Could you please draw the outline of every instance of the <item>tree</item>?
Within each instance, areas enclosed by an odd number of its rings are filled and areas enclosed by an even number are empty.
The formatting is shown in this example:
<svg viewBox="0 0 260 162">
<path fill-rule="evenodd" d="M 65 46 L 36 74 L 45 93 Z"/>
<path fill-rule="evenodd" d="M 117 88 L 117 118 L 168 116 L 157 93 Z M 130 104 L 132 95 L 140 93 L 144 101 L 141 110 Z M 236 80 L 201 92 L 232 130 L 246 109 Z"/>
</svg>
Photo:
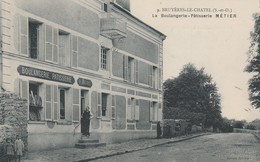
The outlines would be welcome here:
<svg viewBox="0 0 260 162">
<path fill-rule="evenodd" d="M 197 70 L 193 64 L 186 64 L 183 68 L 178 77 L 173 79 L 169 79 L 164 82 L 164 99 L 165 103 L 164 108 L 164 119 L 186 119 L 190 120 L 194 124 L 202 123 L 206 126 L 216 126 L 219 124 L 221 117 L 221 108 L 220 101 L 221 103 L 220 95 L 217 88 L 216 83 L 213 82 L 212 77 L 204 72 L 204 68 Z"/>
<path fill-rule="evenodd" d="M 255 23 L 253 32 L 251 32 L 251 42 L 248 53 L 248 64 L 245 69 L 246 72 L 253 74 L 252 78 L 248 81 L 249 86 L 248 87 L 249 95 L 249 99 L 251 103 L 251 105 L 257 109 L 258 108 L 260 108 L 260 64 L 260 20 L 259 15 L 254 15 Z"/>
</svg>

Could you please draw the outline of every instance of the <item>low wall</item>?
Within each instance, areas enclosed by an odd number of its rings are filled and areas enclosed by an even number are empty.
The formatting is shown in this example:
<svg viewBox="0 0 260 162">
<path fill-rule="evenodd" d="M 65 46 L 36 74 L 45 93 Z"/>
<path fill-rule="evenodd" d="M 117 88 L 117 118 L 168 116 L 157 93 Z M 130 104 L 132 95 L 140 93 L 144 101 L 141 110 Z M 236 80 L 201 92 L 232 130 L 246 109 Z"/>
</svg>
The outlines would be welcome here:
<svg viewBox="0 0 260 162">
<path fill-rule="evenodd" d="M 27 100 L 22 99 L 17 96 L 16 94 L 10 93 L 0 93 L 0 125 L 4 131 L 0 131 L 0 143 L 4 143 L 4 142 L 6 138 L 11 138 L 14 142 L 16 134 L 17 135 L 19 135 L 23 141 L 25 145 L 25 151 L 29 150 L 28 149 L 28 145 L 27 138 L 28 140 L 27 121 Z"/>
<path fill-rule="evenodd" d="M 28 137 L 29 152 L 39 151 L 46 150 L 64 148 L 71 147 L 75 147 L 76 142 L 77 143 L 81 136 L 81 134 L 77 134 L 73 135 L 73 133 L 69 134 L 71 133 L 30 133 Z"/>
</svg>

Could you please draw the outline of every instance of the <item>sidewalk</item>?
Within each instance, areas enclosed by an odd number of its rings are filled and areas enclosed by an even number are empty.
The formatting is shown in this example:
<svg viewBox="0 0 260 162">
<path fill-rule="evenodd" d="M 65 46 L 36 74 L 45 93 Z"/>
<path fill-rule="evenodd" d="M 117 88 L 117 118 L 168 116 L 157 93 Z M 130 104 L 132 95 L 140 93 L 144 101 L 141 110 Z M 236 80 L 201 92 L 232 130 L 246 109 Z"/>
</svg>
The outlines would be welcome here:
<svg viewBox="0 0 260 162">
<path fill-rule="evenodd" d="M 135 151 L 142 150 L 161 145 L 169 143 L 179 142 L 185 140 L 197 137 L 204 135 L 207 135 L 207 133 L 201 133 L 199 134 L 195 134 L 187 136 L 176 137 L 171 139 L 143 139 L 133 140 L 126 142 L 125 142 L 118 144 L 107 144 L 107 146 L 87 149 L 67 148 L 60 149 L 56 150 L 45 151 L 29 153 L 27 159 L 23 159 L 22 162 L 77 162 L 82 162 L 86 161 L 93 160 L 110 156 L 122 154 Z"/>
</svg>

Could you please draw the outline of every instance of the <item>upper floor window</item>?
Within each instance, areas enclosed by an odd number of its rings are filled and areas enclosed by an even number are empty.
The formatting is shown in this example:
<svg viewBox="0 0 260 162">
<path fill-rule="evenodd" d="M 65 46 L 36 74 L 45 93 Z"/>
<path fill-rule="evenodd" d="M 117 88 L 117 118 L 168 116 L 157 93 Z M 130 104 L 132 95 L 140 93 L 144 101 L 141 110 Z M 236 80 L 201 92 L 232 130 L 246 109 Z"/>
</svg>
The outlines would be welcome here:
<svg viewBox="0 0 260 162">
<path fill-rule="evenodd" d="M 35 21 L 29 21 L 29 57 L 35 59 L 37 59 L 39 54 L 39 31 L 40 23 Z"/>
<path fill-rule="evenodd" d="M 108 70 L 109 54 L 109 49 L 104 47 L 101 47 L 101 69 L 106 70 Z"/>
<path fill-rule="evenodd" d="M 60 65 L 67 66 L 71 65 L 70 64 L 70 53 L 69 49 L 70 49 L 69 33 L 59 30 L 58 34 L 59 40 L 59 58 L 58 60 Z"/>
</svg>

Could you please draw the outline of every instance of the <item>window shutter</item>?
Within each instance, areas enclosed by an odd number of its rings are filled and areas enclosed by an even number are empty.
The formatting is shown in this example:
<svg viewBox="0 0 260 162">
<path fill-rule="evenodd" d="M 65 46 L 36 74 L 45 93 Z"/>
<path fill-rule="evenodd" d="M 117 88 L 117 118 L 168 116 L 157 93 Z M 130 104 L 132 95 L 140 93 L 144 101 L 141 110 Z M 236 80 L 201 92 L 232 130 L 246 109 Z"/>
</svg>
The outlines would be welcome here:
<svg viewBox="0 0 260 162">
<path fill-rule="evenodd" d="M 132 114 L 131 119 L 134 120 L 135 118 L 135 100 L 131 100 L 131 116 Z"/>
<path fill-rule="evenodd" d="M 158 103 L 155 103 L 154 112 L 154 120 L 157 121 L 158 121 Z"/>
<path fill-rule="evenodd" d="M 131 107 L 132 109 L 131 102 L 131 98 L 128 98 L 127 107 L 127 118 L 128 120 L 132 120 L 131 115 L 132 117 L 131 112 L 132 114 Z"/>
<path fill-rule="evenodd" d="M 56 121 L 58 120 L 58 86 L 57 85 L 53 85 L 53 120 Z"/>
<path fill-rule="evenodd" d="M 115 119 L 116 115 L 116 110 L 115 101 L 115 97 L 113 94 L 111 98 L 112 99 L 111 106 L 111 118 L 114 119 Z"/>
<path fill-rule="evenodd" d="M 14 36 L 13 34 L 14 38 L 13 41 L 15 49 L 19 52 L 18 53 L 20 52 L 20 42 L 19 44 L 20 40 L 20 22 L 19 15 L 16 14 L 14 17 L 14 23 L 13 21 L 14 31 Z"/>
<path fill-rule="evenodd" d="M 28 18 L 23 16 L 20 16 L 20 45 L 21 49 L 20 47 L 20 52 L 22 55 L 29 56 L 28 49 Z"/>
<path fill-rule="evenodd" d="M 153 66 L 149 65 L 148 66 L 148 84 L 151 88 L 152 86 L 152 78 Z"/>
<path fill-rule="evenodd" d="M 160 91 L 162 88 L 162 71 L 163 70 L 159 69 L 158 74 L 158 85 L 159 83 L 158 87 Z"/>
<path fill-rule="evenodd" d="M 139 120 L 139 101 L 140 100 L 136 99 L 135 113 L 135 120 Z"/>
<path fill-rule="evenodd" d="M 20 86 L 20 93 L 19 94 L 21 98 L 28 99 L 28 97 L 29 91 L 28 93 L 29 90 L 28 85 L 28 81 L 22 80 L 20 78 L 20 84 L 19 82 Z"/>
<path fill-rule="evenodd" d="M 39 27 L 39 60 L 44 61 L 45 61 L 45 25 L 43 24 L 42 23 Z"/>
<path fill-rule="evenodd" d="M 150 121 L 153 121 L 154 119 L 154 113 L 153 106 L 153 102 L 151 100 L 150 105 Z"/>
<path fill-rule="evenodd" d="M 128 77 L 128 56 L 123 55 L 123 75 L 124 73 L 123 77 L 124 75 L 124 80 L 127 80 L 128 79 L 127 75 Z"/>
<path fill-rule="evenodd" d="M 53 51 L 53 44 L 52 46 L 53 40 L 53 33 L 52 29 L 53 30 L 51 26 L 47 25 L 45 26 L 46 40 L 46 46 L 45 46 L 46 48 L 45 53 L 46 51 L 45 55 L 46 57 L 46 61 L 52 61 L 53 59 L 52 55 Z"/>
<path fill-rule="evenodd" d="M 71 50 L 72 48 L 71 52 L 72 66 L 73 67 L 78 67 L 78 37 L 76 36 L 71 36 Z"/>
<path fill-rule="evenodd" d="M 53 60 L 52 61 L 56 63 L 58 63 L 58 30 L 55 28 L 53 28 Z"/>
<path fill-rule="evenodd" d="M 96 115 L 97 113 L 97 118 L 101 118 L 101 93 L 98 93 L 98 98 L 97 102 L 98 100 L 97 107 L 97 112 Z"/>
<path fill-rule="evenodd" d="M 45 96 L 46 100 L 45 109 L 45 116 L 46 120 L 51 120 L 52 118 L 52 87 L 51 85 L 47 85 L 46 83 L 46 91 Z"/>
<path fill-rule="evenodd" d="M 80 100 L 79 102 L 80 97 L 80 93 L 79 89 L 73 89 L 73 122 L 79 122 L 80 118 L 80 104 L 79 106 Z"/>
<path fill-rule="evenodd" d="M 138 83 L 139 81 L 139 65 L 138 60 L 135 60 L 135 75 L 136 73 L 135 78 L 135 83 Z"/>
</svg>

